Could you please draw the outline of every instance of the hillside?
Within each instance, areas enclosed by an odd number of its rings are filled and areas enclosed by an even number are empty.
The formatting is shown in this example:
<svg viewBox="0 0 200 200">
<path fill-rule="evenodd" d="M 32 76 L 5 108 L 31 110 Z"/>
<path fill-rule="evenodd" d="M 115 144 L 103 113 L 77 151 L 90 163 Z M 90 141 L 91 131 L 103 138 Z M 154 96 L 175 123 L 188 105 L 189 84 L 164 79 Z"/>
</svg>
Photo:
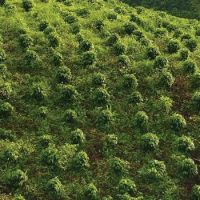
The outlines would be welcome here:
<svg viewBox="0 0 200 200">
<path fill-rule="evenodd" d="M 199 174 L 200 158 L 199 134 L 200 124 L 199 112 L 200 108 L 200 26 L 198 20 L 192 20 L 175 17 L 162 12 L 140 7 L 131 6 L 116 0 L 40 0 L 31 1 L 27 0 L 1 1 L 0 12 L 0 156 L 0 199 L 7 200 L 69 200 L 190 200 L 200 200 L 200 178 Z"/>
<path fill-rule="evenodd" d="M 148 8 L 152 8 L 156 10 L 161 10 L 166 11 L 172 14 L 173 15 L 180 17 L 189 18 L 193 18 L 200 19 L 200 2 L 197 0 L 166 0 L 162 1 L 158 0 L 122 0 L 122 1 L 134 6 L 143 6 Z"/>
</svg>

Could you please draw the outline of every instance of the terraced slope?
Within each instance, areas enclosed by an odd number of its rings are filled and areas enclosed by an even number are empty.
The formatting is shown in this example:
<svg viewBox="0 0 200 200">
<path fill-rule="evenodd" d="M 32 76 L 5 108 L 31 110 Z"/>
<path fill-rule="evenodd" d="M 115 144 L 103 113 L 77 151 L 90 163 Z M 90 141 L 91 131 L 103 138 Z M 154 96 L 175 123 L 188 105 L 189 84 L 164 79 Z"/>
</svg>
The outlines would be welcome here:
<svg viewBox="0 0 200 200">
<path fill-rule="evenodd" d="M 83 199 L 88 200 L 100 199 L 109 200 L 129 200 L 133 199 L 158 200 L 200 199 L 200 191 L 198 170 L 200 162 L 199 153 L 200 149 L 199 142 L 200 75 L 199 69 L 200 59 L 199 53 L 200 31 L 199 21 L 176 18 L 163 12 L 157 12 L 140 7 L 131 7 L 116 0 L 106 1 L 101 0 L 45 1 L 10 0 L 5 2 L 1 2 L 0 13 L 0 115 L 0 194 L 0 199 L 31 200 Z"/>
</svg>

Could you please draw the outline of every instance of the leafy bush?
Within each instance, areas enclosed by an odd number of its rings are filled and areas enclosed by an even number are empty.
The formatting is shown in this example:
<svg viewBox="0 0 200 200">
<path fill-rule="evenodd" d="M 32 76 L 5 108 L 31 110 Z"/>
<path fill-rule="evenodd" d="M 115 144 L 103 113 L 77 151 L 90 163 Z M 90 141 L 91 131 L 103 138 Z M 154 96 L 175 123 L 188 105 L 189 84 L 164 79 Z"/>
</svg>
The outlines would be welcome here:
<svg viewBox="0 0 200 200">
<path fill-rule="evenodd" d="M 185 46 L 192 52 L 196 50 L 197 46 L 197 41 L 194 39 L 190 39 L 185 41 Z"/>
<path fill-rule="evenodd" d="M 163 161 L 153 160 L 151 160 L 140 169 L 139 173 L 141 177 L 144 181 L 151 182 L 155 182 L 161 180 L 165 177 L 166 177 L 167 173 L 166 171 L 166 167 Z"/>
<path fill-rule="evenodd" d="M 168 52 L 171 53 L 175 53 L 180 49 L 180 45 L 178 41 L 174 40 L 170 40 L 167 46 Z"/>
<path fill-rule="evenodd" d="M 41 155 L 41 159 L 42 163 L 43 163 L 48 166 L 48 165 L 52 167 L 59 167 L 59 156 L 57 148 L 56 149 L 55 145 L 49 145 L 46 149 L 42 150 Z"/>
<path fill-rule="evenodd" d="M 77 97 L 78 93 L 76 89 L 73 85 L 69 85 L 70 84 L 66 85 L 61 85 L 60 89 L 61 91 L 61 97 L 62 101 L 66 103 L 73 102 L 77 99 Z"/>
<path fill-rule="evenodd" d="M 174 78 L 173 76 L 169 71 L 163 70 L 160 76 L 159 84 L 160 86 L 165 88 L 168 89 L 172 86 L 174 82 Z"/>
<path fill-rule="evenodd" d="M 194 185 L 192 189 L 192 198 L 190 199 L 195 200 L 200 200 L 200 185 Z"/>
<path fill-rule="evenodd" d="M 4 62 L 6 59 L 6 54 L 4 50 L 2 49 L 0 49 L 0 64 Z"/>
<path fill-rule="evenodd" d="M 106 89 L 102 88 L 97 88 L 94 92 L 93 96 L 93 100 L 96 105 L 101 106 L 106 105 L 108 104 L 110 100 L 110 96 Z"/>
<path fill-rule="evenodd" d="M 199 111 L 200 107 L 200 92 L 195 92 L 193 96 L 192 97 L 192 103 L 195 109 L 195 110 Z"/>
<path fill-rule="evenodd" d="M 65 121 L 68 123 L 75 123 L 78 119 L 77 113 L 73 110 L 72 109 L 68 109 L 65 113 Z"/>
<path fill-rule="evenodd" d="M 114 134 L 109 134 L 105 137 L 103 145 L 105 147 L 103 147 L 106 152 L 108 149 L 114 149 L 117 144 L 118 144 L 118 137 Z"/>
<path fill-rule="evenodd" d="M 12 93 L 13 93 L 13 91 L 12 87 L 10 83 L 4 83 L 1 85 L 0 83 L 0 95 L 1 99 L 9 99 L 10 98 Z"/>
<path fill-rule="evenodd" d="M 98 30 L 100 31 L 101 30 L 104 28 L 104 24 L 102 20 L 96 20 L 94 23 L 94 27 Z"/>
<path fill-rule="evenodd" d="M 183 156 L 181 156 L 176 159 L 177 165 L 177 173 L 180 177 L 185 178 L 190 178 L 198 174 L 198 170 L 197 166 L 191 158 L 187 158 Z"/>
<path fill-rule="evenodd" d="M 83 9 L 78 9 L 76 12 L 78 16 L 83 17 L 88 17 L 90 13 L 88 9 L 86 8 L 81 8 Z"/>
<path fill-rule="evenodd" d="M 182 49 L 179 51 L 180 57 L 180 59 L 183 60 L 187 60 L 189 56 L 189 53 L 187 49 Z"/>
<path fill-rule="evenodd" d="M 100 128 L 108 128 L 111 124 L 113 120 L 113 113 L 110 111 L 112 110 L 106 109 L 104 110 L 103 110 L 98 113 L 97 119 L 96 123 L 97 121 L 97 126 Z"/>
<path fill-rule="evenodd" d="M 111 34 L 108 38 L 106 42 L 106 44 L 110 46 L 116 44 L 119 40 L 119 35 L 115 33 L 113 34 Z"/>
<path fill-rule="evenodd" d="M 140 92 L 136 91 L 132 93 L 129 98 L 129 102 L 135 104 L 137 104 L 143 102 L 143 98 Z"/>
<path fill-rule="evenodd" d="M 89 158 L 86 152 L 82 151 L 81 151 L 74 157 L 74 161 L 73 164 L 74 168 L 78 170 L 82 170 L 86 169 L 90 167 L 89 160 Z"/>
<path fill-rule="evenodd" d="M 18 160 L 20 155 L 19 156 L 19 152 L 15 149 L 10 148 L 6 149 L 3 153 L 3 158 L 2 156 L 3 160 L 7 161 L 14 162 Z"/>
<path fill-rule="evenodd" d="M 107 19 L 111 21 L 117 20 L 117 14 L 113 13 L 109 13 L 107 16 Z"/>
<path fill-rule="evenodd" d="M 147 57 L 152 60 L 156 58 L 160 53 L 155 47 L 149 47 L 147 50 Z"/>
<path fill-rule="evenodd" d="M 43 148 L 47 148 L 50 144 L 52 140 L 52 139 L 51 135 L 47 134 L 42 135 L 39 139 L 39 143 Z"/>
<path fill-rule="evenodd" d="M 147 133 L 143 135 L 141 139 L 141 143 L 142 147 L 145 151 L 153 151 L 157 149 L 159 144 L 159 138 L 157 137 L 158 136 L 152 133 Z"/>
<path fill-rule="evenodd" d="M 85 199 L 92 200 L 97 200 L 98 198 L 98 191 L 96 187 L 93 183 L 90 183 L 90 184 L 86 186 L 84 193 L 84 195 Z"/>
<path fill-rule="evenodd" d="M 79 33 L 81 31 L 81 27 L 79 23 L 73 23 L 70 28 L 71 33 L 75 34 L 75 35 Z"/>
<path fill-rule="evenodd" d="M 135 115 L 134 119 L 134 123 L 136 127 L 144 129 L 147 127 L 149 119 L 148 114 L 147 116 L 146 112 L 142 111 L 138 111 Z"/>
<path fill-rule="evenodd" d="M 130 60 L 128 56 L 124 55 L 119 55 L 118 58 L 118 62 L 120 66 L 125 67 L 129 66 L 130 64 Z"/>
<path fill-rule="evenodd" d="M 126 171 L 126 166 L 127 168 L 126 164 L 127 165 L 125 161 L 120 159 L 121 158 L 114 157 L 116 158 L 111 159 L 110 164 L 111 169 L 114 174 L 118 176 L 119 176 L 123 175 Z"/>
<path fill-rule="evenodd" d="M 172 100 L 172 99 L 166 96 L 161 96 L 158 101 L 159 102 L 154 103 L 157 105 L 155 105 L 158 110 L 158 112 L 163 113 L 169 113 L 171 110 L 173 101 Z"/>
<path fill-rule="evenodd" d="M 5 130 L 7 129 L 0 128 L 0 139 L 3 140 L 14 141 L 16 139 L 16 135 L 10 130 Z"/>
<path fill-rule="evenodd" d="M 182 69 L 183 67 L 183 71 L 187 74 L 189 73 L 190 74 L 194 74 L 196 72 L 197 68 L 196 64 L 192 61 L 190 60 L 186 60 L 183 64 Z"/>
<path fill-rule="evenodd" d="M 41 85 L 43 84 L 34 84 L 32 88 L 31 95 L 32 97 L 39 101 L 40 101 L 44 100 L 47 95 L 45 90 L 43 86 Z"/>
<path fill-rule="evenodd" d="M 129 35 L 131 35 L 134 31 L 135 30 L 138 28 L 136 27 L 135 23 L 131 22 L 129 22 L 125 24 L 124 27 L 124 32 Z"/>
<path fill-rule="evenodd" d="M 94 74 L 92 78 L 92 84 L 95 86 L 103 86 L 105 83 L 105 75 L 101 73 L 98 72 Z"/>
<path fill-rule="evenodd" d="M 61 65 L 63 61 L 63 57 L 62 54 L 61 54 L 58 52 L 54 52 L 52 56 L 52 60 L 54 65 L 59 66 Z"/>
<path fill-rule="evenodd" d="M 73 144 L 83 144 L 85 142 L 85 138 L 86 139 L 84 134 L 82 130 L 81 129 L 77 129 L 73 131 L 72 130 L 71 136 L 72 134 L 71 139 Z"/>
<path fill-rule="evenodd" d="M 167 66 L 168 62 L 168 61 L 165 57 L 161 56 L 158 57 L 157 56 L 154 62 L 154 67 L 160 69 L 162 69 Z"/>
<path fill-rule="evenodd" d="M 115 55 L 120 55 L 124 54 L 126 50 L 126 46 L 123 44 L 119 42 L 118 42 L 114 44 L 113 47 L 113 48 Z"/>
<path fill-rule="evenodd" d="M 66 66 L 63 66 L 59 67 L 57 72 L 56 77 L 58 81 L 58 83 L 67 83 L 71 82 L 72 78 L 71 70 L 67 67 Z"/>
<path fill-rule="evenodd" d="M 35 51 L 31 50 L 27 50 L 24 58 L 25 62 L 26 68 L 30 68 L 34 69 L 35 68 L 39 68 L 42 63 L 39 56 Z"/>
<path fill-rule="evenodd" d="M 173 129 L 175 131 L 179 131 L 185 127 L 186 126 L 186 122 L 183 116 L 179 114 L 175 113 L 169 118 L 169 121 L 171 129 Z"/>
<path fill-rule="evenodd" d="M 5 117 L 5 118 L 9 117 L 13 114 L 14 110 L 14 108 L 10 103 L 6 102 L 2 103 L 0 105 L 0 115 L 1 117 Z"/>
<path fill-rule="evenodd" d="M 1 0 L 0 2 L 0 6 L 2 6 L 6 4 L 6 0 Z"/>
<path fill-rule="evenodd" d="M 195 73 L 191 78 L 191 84 L 192 88 L 196 89 L 199 88 L 200 88 L 200 73 Z"/>
<path fill-rule="evenodd" d="M 58 36 L 54 33 L 50 33 L 48 36 L 48 40 L 51 47 L 55 48 L 59 46 L 59 40 Z"/>
<path fill-rule="evenodd" d="M 15 169 L 17 170 L 14 170 L 9 173 L 7 178 L 8 184 L 11 188 L 16 189 L 22 186 L 25 186 L 23 185 L 27 182 L 28 178 L 27 174 L 21 170 L 19 169 Z"/>
<path fill-rule="evenodd" d="M 33 40 L 30 36 L 26 34 L 23 34 L 19 36 L 19 42 L 21 47 L 24 48 L 29 48 L 32 44 L 33 46 Z"/>
<path fill-rule="evenodd" d="M 27 12 L 32 10 L 33 6 L 33 1 L 31 0 L 23 0 L 22 3 L 24 10 L 27 11 Z"/>
<path fill-rule="evenodd" d="M 15 195 L 13 199 L 14 200 L 25 200 L 25 198 L 21 195 Z"/>
<path fill-rule="evenodd" d="M 84 52 L 80 60 L 81 65 L 85 66 L 89 66 L 94 64 L 96 60 L 96 54 L 94 52 L 90 51 L 86 52 Z"/>
<path fill-rule="evenodd" d="M 40 22 L 39 26 L 39 30 L 42 31 L 43 31 L 48 27 L 49 23 L 47 21 L 43 21 L 41 22 Z"/>
<path fill-rule="evenodd" d="M 82 40 L 79 44 L 79 49 L 82 51 L 88 51 L 92 50 L 93 46 L 91 42 L 87 40 Z"/>
<path fill-rule="evenodd" d="M 138 81 L 134 74 L 126 74 L 124 77 L 123 83 L 123 87 L 128 89 L 132 88 L 130 89 L 136 89 L 138 85 Z"/>
<path fill-rule="evenodd" d="M 184 136 L 184 135 L 180 137 L 176 140 L 176 145 L 177 149 L 181 152 L 186 153 L 193 151 L 195 148 L 195 146 L 191 138 L 187 136 Z"/>
<path fill-rule="evenodd" d="M 49 194 L 50 193 L 51 195 L 51 199 L 53 196 L 53 199 L 58 200 L 63 199 L 65 195 L 65 192 L 64 187 L 61 182 L 58 178 L 59 177 L 55 177 L 55 178 L 50 179 L 47 184 L 47 189 Z"/>
<path fill-rule="evenodd" d="M 118 187 L 119 193 L 124 194 L 128 193 L 129 194 L 135 194 L 137 190 L 135 182 L 129 179 L 126 179 L 124 178 L 120 180 Z"/>
</svg>

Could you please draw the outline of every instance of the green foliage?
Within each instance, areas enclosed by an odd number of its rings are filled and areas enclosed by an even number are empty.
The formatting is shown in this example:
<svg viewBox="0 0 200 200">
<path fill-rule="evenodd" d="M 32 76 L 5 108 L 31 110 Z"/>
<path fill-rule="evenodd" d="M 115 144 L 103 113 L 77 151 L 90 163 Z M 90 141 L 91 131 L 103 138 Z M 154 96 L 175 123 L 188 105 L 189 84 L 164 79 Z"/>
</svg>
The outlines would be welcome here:
<svg viewBox="0 0 200 200">
<path fill-rule="evenodd" d="M 101 106 L 106 105 L 108 104 L 110 100 L 110 96 L 106 89 L 102 88 L 97 88 L 94 92 L 93 96 L 93 100 L 96 105 Z"/>
<path fill-rule="evenodd" d="M 28 12 L 29 11 L 31 11 L 34 5 L 33 6 L 33 1 L 31 0 L 23 0 L 22 3 L 24 10 Z"/>
<path fill-rule="evenodd" d="M 98 199 L 98 191 L 96 187 L 93 183 L 91 183 L 87 185 L 85 189 L 84 194 L 85 199 L 95 200 Z"/>
<path fill-rule="evenodd" d="M 149 182 L 154 182 L 162 180 L 165 176 L 166 178 L 167 173 L 166 171 L 166 167 L 163 161 L 153 160 L 151 160 L 140 169 L 139 172 L 140 175 L 143 180 Z"/>
<path fill-rule="evenodd" d="M 69 109 L 65 111 L 65 117 L 64 115 L 65 122 L 69 123 L 73 123 L 77 122 L 78 118 L 76 111 L 72 110 L 73 109 Z"/>
<path fill-rule="evenodd" d="M 157 149 L 159 144 L 159 138 L 157 137 L 158 136 L 152 133 L 147 133 L 143 135 L 141 139 L 141 144 L 143 149 L 148 152 L 149 151 L 153 151 Z"/>
<path fill-rule="evenodd" d="M 59 40 L 58 36 L 54 33 L 50 33 L 48 36 L 49 45 L 54 48 L 58 47 L 59 45 Z"/>
<path fill-rule="evenodd" d="M 92 78 L 92 83 L 93 85 L 98 87 L 99 85 L 99 87 L 104 85 L 106 80 L 105 77 L 105 75 L 101 73 L 98 72 L 94 74 Z"/>
<path fill-rule="evenodd" d="M 129 102 L 135 104 L 137 104 L 143 102 L 143 98 L 140 92 L 136 91 L 132 93 L 129 98 Z"/>
<path fill-rule="evenodd" d="M 89 162 L 89 158 L 86 152 L 82 151 L 80 151 L 80 153 L 79 151 L 75 157 L 74 156 L 73 166 L 75 169 L 81 171 L 79 170 L 84 170 L 89 168 L 90 166 Z"/>
<path fill-rule="evenodd" d="M 138 85 L 138 81 L 134 74 L 126 74 L 124 77 L 123 83 L 123 87 L 126 89 L 136 89 Z"/>
<path fill-rule="evenodd" d="M 0 64 L 4 62 L 6 59 L 6 54 L 4 50 L 2 49 L 0 49 Z"/>
<path fill-rule="evenodd" d="M 71 136 L 72 134 L 71 139 L 73 144 L 83 144 L 85 141 L 86 140 L 85 135 L 81 129 L 77 129 L 73 131 L 72 130 Z"/>
<path fill-rule="evenodd" d="M 119 35 L 115 33 L 111 34 L 108 38 L 106 42 L 107 45 L 112 45 L 116 44 L 119 40 Z"/>
<path fill-rule="evenodd" d="M 11 104 L 7 102 L 4 102 L 0 104 L 0 116 L 6 118 L 10 117 L 13 113 L 14 112 L 14 108 Z"/>
<path fill-rule="evenodd" d="M 180 45 L 178 41 L 176 40 L 170 40 L 168 44 L 167 45 L 168 52 L 172 54 L 173 53 L 179 52 L 177 51 L 180 49 Z"/>
<path fill-rule="evenodd" d="M 121 176 L 126 172 L 127 164 L 125 161 L 119 158 L 115 157 L 116 158 L 111 159 L 110 164 L 111 169 L 114 174 L 118 176 Z"/>
<path fill-rule="evenodd" d="M 191 84 L 192 88 L 196 89 L 199 88 L 200 88 L 200 73 L 195 73 L 191 78 Z"/>
<path fill-rule="evenodd" d="M 185 153 L 192 152 L 195 148 L 195 146 L 191 138 L 187 136 L 186 136 L 182 135 L 184 136 L 179 137 L 176 142 L 176 146 L 179 151 Z"/>
<path fill-rule="evenodd" d="M 160 56 L 156 58 L 154 62 L 154 67 L 160 69 L 162 69 L 167 66 L 168 62 L 169 61 L 165 58 L 166 57 Z"/>
<path fill-rule="evenodd" d="M 161 73 L 160 79 L 159 81 L 159 85 L 164 88 L 167 89 L 169 89 L 171 86 L 172 88 L 172 86 L 174 82 L 174 78 L 173 76 L 169 71 L 163 70 Z"/>
<path fill-rule="evenodd" d="M 189 56 L 189 53 L 187 49 L 182 49 L 179 51 L 180 57 L 180 59 L 183 60 L 187 60 Z"/>
<path fill-rule="evenodd" d="M 73 85 L 69 85 L 70 84 L 66 85 L 61 85 L 59 89 L 60 89 L 61 97 L 62 101 L 66 103 L 70 102 L 74 102 L 77 98 L 78 93 L 76 89 Z"/>
<path fill-rule="evenodd" d="M 197 46 L 197 41 L 193 39 L 190 39 L 185 41 L 185 46 L 192 52 L 196 50 Z"/>
<path fill-rule="evenodd" d="M 94 22 L 94 26 L 97 30 L 101 31 L 104 27 L 104 22 L 101 20 L 97 20 Z"/>
<path fill-rule="evenodd" d="M 156 58 L 160 53 L 157 48 L 153 47 L 149 47 L 147 50 L 147 57 L 152 60 Z"/>
<path fill-rule="evenodd" d="M 28 68 L 33 68 L 31 69 L 39 68 L 41 64 L 41 61 L 39 56 L 35 51 L 31 50 L 27 50 L 24 58 L 25 62 L 25 67 Z"/>
<path fill-rule="evenodd" d="M 88 51 L 92 50 L 93 46 L 91 42 L 87 40 L 82 40 L 79 45 L 79 49 L 82 51 Z"/>
<path fill-rule="evenodd" d="M 94 52 L 90 51 L 86 52 L 84 52 L 80 60 L 80 64 L 83 66 L 89 66 L 94 64 L 96 60 L 96 54 Z"/>
<path fill-rule="evenodd" d="M 50 179 L 47 184 L 47 189 L 49 194 L 50 192 L 51 197 L 50 195 L 51 199 L 53 199 L 57 200 L 64 199 L 65 193 L 64 187 L 58 177 L 56 177 L 51 179 Z"/>
<path fill-rule="evenodd" d="M 124 54 L 126 50 L 126 46 L 122 43 L 120 42 L 118 42 L 114 44 L 113 47 L 113 48 L 115 55 L 119 55 L 117 56 Z"/>
<path fill-rule="evenodd" d="M 148 125 L 149 118 L 147 114 L 145 114 L 147 113 L 143 111 L 139 111 L 135 114 L 134 118 L 134 122 L 135 126 L 142 129 L 146 129 Z"/>
<path fill-rule="evenodd" d="M 138 28 L 136 26 L 133 22 L 129 22 L 125 24 L 124 27 L 124 32 L 129 35 L 131 35 L 134 31 L 134 30 Z"/>
<path fill-rule="evenodd" d="M 61 66 L 60 68 L 59 66 L 56 76 L 58 83 L 63 83 L 63 84 L 71 82 L 72 78 L 71 70 L 67 67 L 65 66 Z"/>
<path fill-rule="evenodd" d="M 191 60 L 186 60 L 183 64 L 182 68 L 183 66 L 183 71 L 187 74 L 194 74 L 196 72 L 197 68 L 196 64 L 192 61 Z"/>
<path fill-rule="evenodd" d="M 192 97 L 192 103 L 196 111 L 197 109 L 197 112 L 200 108 L 200 92 L 195 92 L 193 96 Z"/>
<path fill-rule="evenodd" d="M 119 193 L 124 194 L 128 193 L 129 194 L 135 194 L 136 192 L 137 191 L 135 182 L 129 179 L 124 179 L 124 178 L 120 180 L 118 187 Z"/>
<path fill-rule="evenodd" d="M 199 200 L 200 198 L 200 186 L 198 185 L 194 185 L 192 191 L 192 198 L 190 199 L 195 200 Z"/>
<path fill-rule="evenodd" d="M 170 116 L 169 121 L 171 129 L 175 131 L 179 131 L 184 128 L 186 127 L 186 121 L 182 115 L 177 113 L 174 113 L 174 114 Z"/>
<path fill-rule="evenodd" d="M 20 46 L 23 48 L 28 48 L 33 45 L 33 39 L 27 34 L 22 34 L 21 36 L 20 34 L 19 40 Z"/>
</svg>

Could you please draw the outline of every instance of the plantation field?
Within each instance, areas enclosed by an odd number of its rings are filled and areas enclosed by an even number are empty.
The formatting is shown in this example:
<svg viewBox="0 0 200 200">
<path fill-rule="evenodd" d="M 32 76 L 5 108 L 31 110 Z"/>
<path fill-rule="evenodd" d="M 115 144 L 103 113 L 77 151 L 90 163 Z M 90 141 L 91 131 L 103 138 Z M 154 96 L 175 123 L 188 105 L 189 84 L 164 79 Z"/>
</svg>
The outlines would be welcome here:
<svg viewBox="0 0 200 200">
<path fill-rule="evenodd" d="M 200 200 L 200 177 L 199 173 L 200 161 L 200 133 L 200 25 L 197 19 L 178 18 L 161 11 L 156 11 L 139 6 L 132 6 L 116 0 L 1 0 L 0 5 L 0 199 L 5 200 L 187 200 Z"/>
</svg>

